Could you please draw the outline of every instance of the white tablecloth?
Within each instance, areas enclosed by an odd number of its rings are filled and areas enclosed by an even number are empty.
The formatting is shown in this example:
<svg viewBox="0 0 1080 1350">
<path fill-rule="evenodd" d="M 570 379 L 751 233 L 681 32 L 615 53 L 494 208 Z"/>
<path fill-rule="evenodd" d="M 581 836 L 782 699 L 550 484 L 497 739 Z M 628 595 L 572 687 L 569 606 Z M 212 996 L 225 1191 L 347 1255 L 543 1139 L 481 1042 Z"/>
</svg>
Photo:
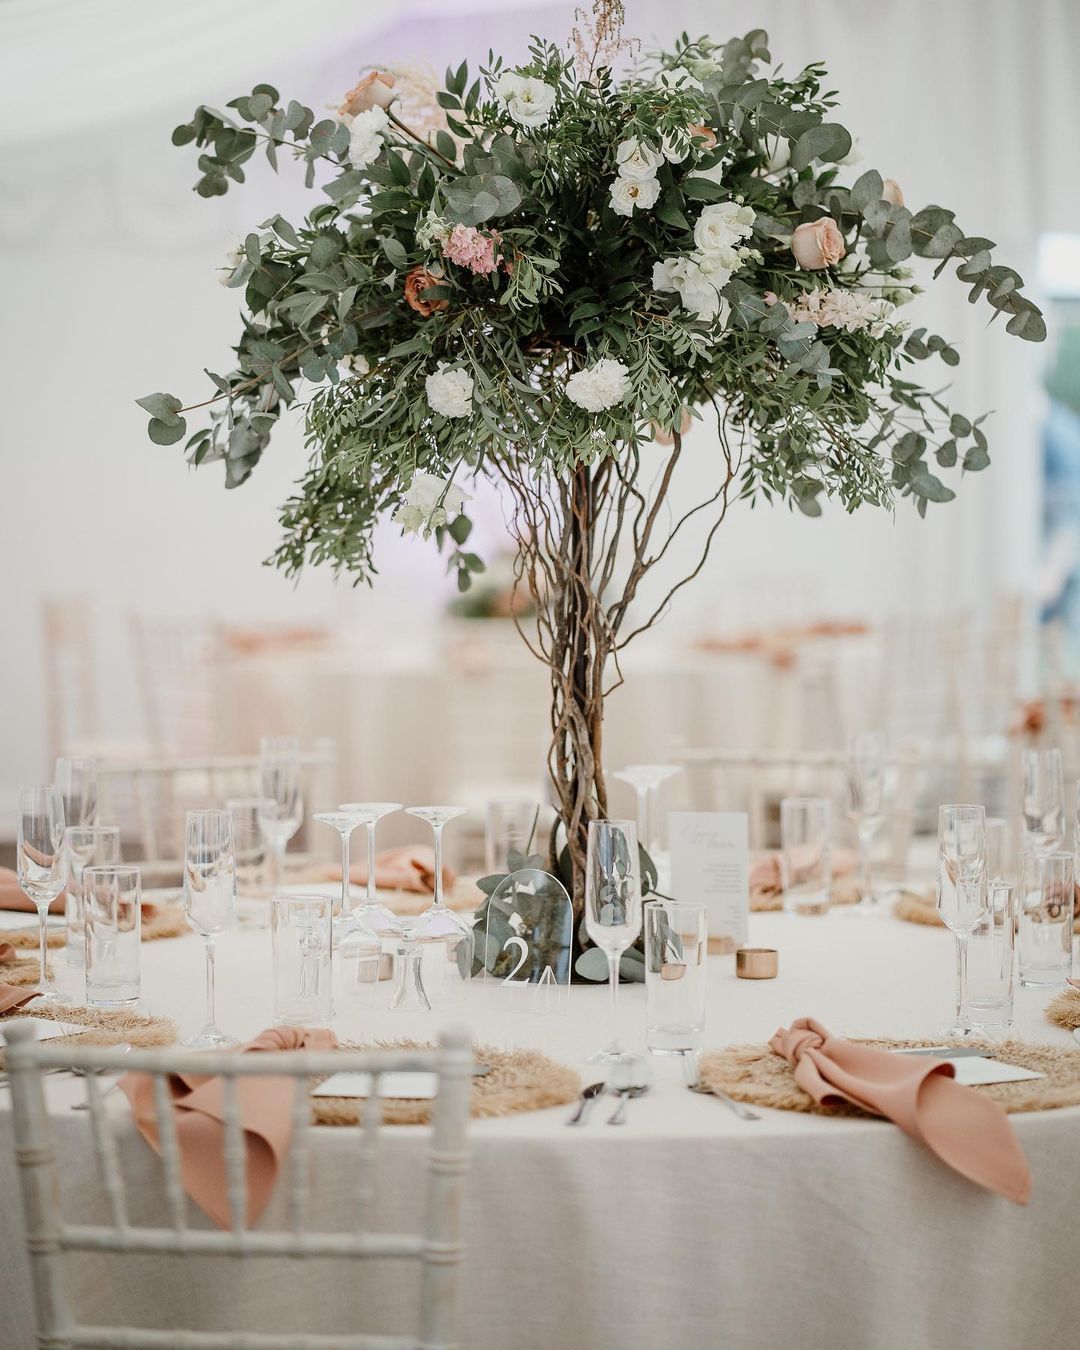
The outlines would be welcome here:
<svg viewBox="0 0 1080 1350">
<path fill-rule="evenodd" d="M 733 1350 L 945 1350 L 976 1344 L 983 1350 L 1056 1350 L 1071 1343 L 1080 1322 L 1080 1289 L 1074 1258 L 1080 1211 L 1080 1108 L 1012 1118 L 1035 1177 L 1032 1204 L 1022 1210 L 965 1182 L 890 1124 L 765 1111 L 759 1124 L 738 1121 L 720 1102 L 684 1089 L 672 1061 L 658 1061 L 655 1091 L 631 1104 L 625 1128 L 609 1129 L 600 1110 L 586 1129 L 565 1128 L 566 1108 L 474 1123 L 465 1233 L 467 1245 L 462 1343 L 472 1350 L 565 1346 L 580 1350 L 659 1350 L 708 1345 Z M 886 918 L 861 920 L 836 914 L 823 918 L 754 916 L 751 939 L 780 949 L 780 978 L 769 982 L 736 981 L 731 958 L 711 958 L 707 1045 L 763 1040 L 797 1015 L 814 1015 L 836 1033 L 932 1036 L 951 1014 L 953 958 L 949 935 Z M 392 1265 L 298 1269 L 254 1260 L 221 1263 L 219 1270 L 152 1259 L 93 1258 L 80 1267 L 77 1293 L 86 1312 L 106 1319 L 122 1308 L 150 1325 L 321 1330 L 401 1330 L 412 1279 Z M 533 1045 L 576 1065 L 605 1038 L 607 993 L 602 987 L 575 989 L 568 1021 L 516 1023 L 507 1017 L 508 990 L 480 990 L 466 1016 L 480 1040 Z M 15 1350 L 33 1345 L 28 1265 L 22 1247 L 6 1088 L 0 1102 L 0 1345 Z M 242 927 L 220 940 L 218 957 L 220 1022 L 241 1036 L 270 1022 L 269 933 Z M 191 1030 L 202 1016 L 202 946 L 187 937 L 144 947 L 144 1005 Z M 86 1114 L 70 1111 L 82 1089 L 67 1078 L 47 1079 L 66 1197 L 84 1216 L 96 1191 Z M 380 1223 L 419 1214 L 423 1129 L 388 1130 L 379 1181 Z M 317 1130 L 315 1196 L 332 1223 L 348 1223 L 355 1179 L 353 1131 Z M 122 1098 L 112 1095 L 135 1215 L 144 1220 L 158 1209 L 158 1161 L 130 1126 Z M 1028 1039 L 1072 1044 L 1043 1018 L 1044 992 L 1019 990 L 1016 1029 Z M 388 1012 L 338 1032 L 387 1037 L 414 1031 Z M 643 1037 L 644 989 L 623 988 L 627 1037 Z"/>
</svg>

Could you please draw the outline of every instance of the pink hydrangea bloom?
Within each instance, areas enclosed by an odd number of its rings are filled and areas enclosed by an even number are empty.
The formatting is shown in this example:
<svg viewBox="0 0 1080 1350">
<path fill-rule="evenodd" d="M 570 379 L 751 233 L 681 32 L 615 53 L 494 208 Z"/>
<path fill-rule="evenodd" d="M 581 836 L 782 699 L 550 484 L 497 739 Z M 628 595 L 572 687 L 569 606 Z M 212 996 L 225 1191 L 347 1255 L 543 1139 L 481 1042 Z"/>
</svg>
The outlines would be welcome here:
<svg viewBox="0 0 1080 1350">
<path fill-rule="evenodd" d="M 501 255 L 495 251 L 499 238 L 497 232 L 488 237 L 474 227 L 456 224 L 442 246 L 443 255 L 453 263 L 468 268 L 476 274 L 489 274 L 494 271 L 501 260 Z"/>
</svg>

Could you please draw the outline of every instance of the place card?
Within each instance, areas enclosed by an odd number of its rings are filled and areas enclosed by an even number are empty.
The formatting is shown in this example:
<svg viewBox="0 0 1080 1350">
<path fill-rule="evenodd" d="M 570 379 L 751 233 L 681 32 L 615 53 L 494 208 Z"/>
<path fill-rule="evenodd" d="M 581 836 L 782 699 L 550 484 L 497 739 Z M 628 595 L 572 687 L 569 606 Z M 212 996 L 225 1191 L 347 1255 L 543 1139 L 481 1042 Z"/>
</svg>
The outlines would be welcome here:
<svg viewBox="0 0 1080 1350">
<path fill-rule="evenodd" d="M 949 1046 L 899 1050 L 895 1053 L 939 1058 L 954 1065 L 956 1083 L 973 1086 L 1031 1080 L 1045 1077 L 1041 1073 L 991 1058 L 972 1050 L 954 1050 Z"/>
<path fill-rule="evenodd" d="M 379 1097 L 385 1099 L 431 1100 L 437 1095 L 438 1078 L 435 1073 L 419 1071 L 399 1071 L 386 1073 L 379 1076 Z M 368 1098 L 371 1094 L 372 1075 L 365 1072 L 341 1072 L 331 1076 L 312 1090 L 311 1096 L 330 1097 Z M 480 1076 L 490 1072 L 490 1066 L 476 1065 L 473 1071 L 474 1076 Z"/>
<path fill-rule="evenodd" d="M 732 951 L 746 944 L 748 924 L 748 817 L 744 812 L 673 812 L 668 816 L 672 894 L 678 900 L 706 904 L 710 951 Z"/>
</svg>

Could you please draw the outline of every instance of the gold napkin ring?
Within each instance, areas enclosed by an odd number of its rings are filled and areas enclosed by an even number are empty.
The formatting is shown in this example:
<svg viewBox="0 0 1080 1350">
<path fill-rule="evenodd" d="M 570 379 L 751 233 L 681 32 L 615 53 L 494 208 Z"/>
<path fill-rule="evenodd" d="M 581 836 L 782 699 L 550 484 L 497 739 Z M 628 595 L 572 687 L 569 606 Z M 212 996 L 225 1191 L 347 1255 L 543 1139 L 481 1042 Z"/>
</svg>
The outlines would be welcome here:
<svg viewBox="0 0 1080 1350">
<path fill-rule="evenodd" d="M 745 979 L 766 979 L 775 978 L 778 973 L 778 953 L 776 949 L 764 948 L 739 948 L 736 953 L 736 976 Z"/>
</svg>

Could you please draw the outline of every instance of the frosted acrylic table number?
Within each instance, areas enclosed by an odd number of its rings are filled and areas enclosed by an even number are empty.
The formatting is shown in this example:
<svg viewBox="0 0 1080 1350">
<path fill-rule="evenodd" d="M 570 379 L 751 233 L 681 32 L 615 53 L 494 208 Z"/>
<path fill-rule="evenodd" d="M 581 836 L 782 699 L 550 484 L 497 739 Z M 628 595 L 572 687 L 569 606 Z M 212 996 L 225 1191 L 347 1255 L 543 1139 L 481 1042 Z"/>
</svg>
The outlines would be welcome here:
<svg viewBox="0 0 1080 1350">
<path fill-rule="evenodd" d="M 514 1001 L 512 1009 L 524 1015 L 537 1016 L 565 1013 L 572 972 L 573 909 L 568 893 L 557 877 L 538 869 L 523 869 L 510 873 L 491 894 L 476 921 L 476 967 L 473 974 L 481 976 L 486 985 L 506 989 Z"/>
</svg>

